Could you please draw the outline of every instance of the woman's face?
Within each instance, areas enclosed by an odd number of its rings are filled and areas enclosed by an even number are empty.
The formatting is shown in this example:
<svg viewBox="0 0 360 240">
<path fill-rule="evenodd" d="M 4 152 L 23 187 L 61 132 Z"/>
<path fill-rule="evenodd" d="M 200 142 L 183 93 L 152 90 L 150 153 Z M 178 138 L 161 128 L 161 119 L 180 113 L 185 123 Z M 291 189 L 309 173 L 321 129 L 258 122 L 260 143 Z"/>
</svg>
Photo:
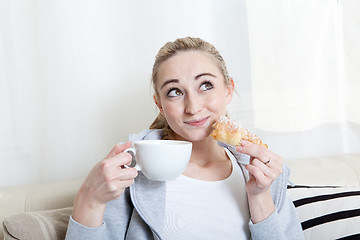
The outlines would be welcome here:
<svg viewBox="0 0 360 240">
<path fill-rule="evenodd" d="M 217 120 L 219 116 L 226 114 L 226 105 L 231 102 L 234 86 L 232 79 L 227 87 L 225 83 L 224 78 L 216 63 L 215 59 L 212 55 L 198 51 L 185 51 L 173 56 L 162 63 L 159 68 L 157 83 L 158 96 L 155 97 L 155 101 L 159 108 L 162 115 L 166 118 L 169 125 L 176 134 L 176 138 L 191 141 L 199 141 L 208 137 L 212 130 L 211 125 Z"/>
</svg>

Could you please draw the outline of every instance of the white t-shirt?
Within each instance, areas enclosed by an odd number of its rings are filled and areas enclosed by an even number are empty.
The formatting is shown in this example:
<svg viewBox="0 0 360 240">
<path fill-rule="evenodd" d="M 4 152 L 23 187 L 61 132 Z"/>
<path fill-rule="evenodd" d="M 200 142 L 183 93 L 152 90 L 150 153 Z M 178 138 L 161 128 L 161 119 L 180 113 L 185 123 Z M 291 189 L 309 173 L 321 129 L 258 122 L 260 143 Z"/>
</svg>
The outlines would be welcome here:
<svg viewBox="0 0 360 240">
<path fill-rule="evenodd" d="M 205 239 L 209 240 L 214 239 L 224 239 L 228 240 L 235 239 L 249 239 L 250 235 L 248 225 L 250 217 L 245 188 L 245 179 L 242 171 L 233 155 L 226 149 L 225 150 L 232 163 L 232 174 L 226 179 L 218 181 L 208 181 L 200 180 L 181 175 L 176 180 L 166 182 L 166 200 L 165 225 L 163 232 L 164 239 L 178 240 Z"/>
</svg>

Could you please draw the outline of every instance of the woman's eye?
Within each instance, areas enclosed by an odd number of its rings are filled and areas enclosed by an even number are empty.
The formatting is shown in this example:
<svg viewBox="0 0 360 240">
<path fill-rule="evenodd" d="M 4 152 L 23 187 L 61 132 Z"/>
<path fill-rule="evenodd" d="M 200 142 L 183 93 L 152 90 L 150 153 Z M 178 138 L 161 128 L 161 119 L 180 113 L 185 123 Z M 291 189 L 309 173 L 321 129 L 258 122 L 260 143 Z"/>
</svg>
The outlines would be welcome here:
<svg viewBox="0 0 360 240">
<path fill-rule="evenodd" d="M 184 94 L 178 89 L 172 89 L 168 91 L 167 96 L 172 97 L 182 96 Z"/>
<path fill-rule="evenodd" d="M 209 82 L 205 82 L 200 86 L 200 90 L 202 91 L 206 91 L 209 90 L 213 88 L 213 85 Z"/>
</svg>

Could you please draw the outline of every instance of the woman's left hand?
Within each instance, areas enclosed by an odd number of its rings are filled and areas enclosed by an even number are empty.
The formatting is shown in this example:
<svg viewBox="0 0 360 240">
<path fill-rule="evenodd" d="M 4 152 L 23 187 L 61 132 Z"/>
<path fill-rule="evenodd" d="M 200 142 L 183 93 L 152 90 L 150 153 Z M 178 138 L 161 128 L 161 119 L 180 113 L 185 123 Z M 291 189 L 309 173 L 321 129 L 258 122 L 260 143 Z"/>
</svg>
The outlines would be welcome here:
<svg viewBox="0 0 360 240">
<path fill-rule="evenodd" d="M 246 154 L 250 156 L 250 163 L 245 166 L 249 173 L 250 177 L 246 187 L 247 194 L 253 196 L 262 194 L 269 190 L 272 183 L 282 172 L 283 160 L 282 158 L 268 149 L 259 145 L 244 140 L 240 143 L 242 144 L 236 148 L 237 151 Z"/>
<path fill-rule="evenodd" d="M 273 181 L 282 173 L 283 159 L 266 148 L 256 144 L 246 141 L 242 141 L 240 146 L 236 147 L 236 151 L 246 154 L 250 156 L 250 163 L 244 167 L 249 171 L 249 179 L 246 185 L 246 190 L 248 198 L 249 208 L 252 222 L 257 223 L 262 221 L 269 217 L 275 210 L 274 202 L 271 195 L 270 188 Z"/>
</svg>

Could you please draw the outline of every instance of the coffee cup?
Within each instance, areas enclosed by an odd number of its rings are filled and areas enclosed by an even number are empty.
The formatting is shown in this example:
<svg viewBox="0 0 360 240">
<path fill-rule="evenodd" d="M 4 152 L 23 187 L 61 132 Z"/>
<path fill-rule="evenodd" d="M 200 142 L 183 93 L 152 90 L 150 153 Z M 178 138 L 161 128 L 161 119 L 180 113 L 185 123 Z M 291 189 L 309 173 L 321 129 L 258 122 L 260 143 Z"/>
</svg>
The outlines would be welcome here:
<svg viewBox="0 0 360 240">
<path fill-rule="evenodd" d="M 191 154 L 192 150 L 192 142 L 173 140 L 143 140 L 134 142 L 134 147 L 126 149 L 124 152 L 131 152 L 136 162 L 135 168 L 143 173 L 148 179 L 156 181 L 164 181 L 173 180 L 179 176 L 185 169 L 190 159 Z"/>
</svg>

